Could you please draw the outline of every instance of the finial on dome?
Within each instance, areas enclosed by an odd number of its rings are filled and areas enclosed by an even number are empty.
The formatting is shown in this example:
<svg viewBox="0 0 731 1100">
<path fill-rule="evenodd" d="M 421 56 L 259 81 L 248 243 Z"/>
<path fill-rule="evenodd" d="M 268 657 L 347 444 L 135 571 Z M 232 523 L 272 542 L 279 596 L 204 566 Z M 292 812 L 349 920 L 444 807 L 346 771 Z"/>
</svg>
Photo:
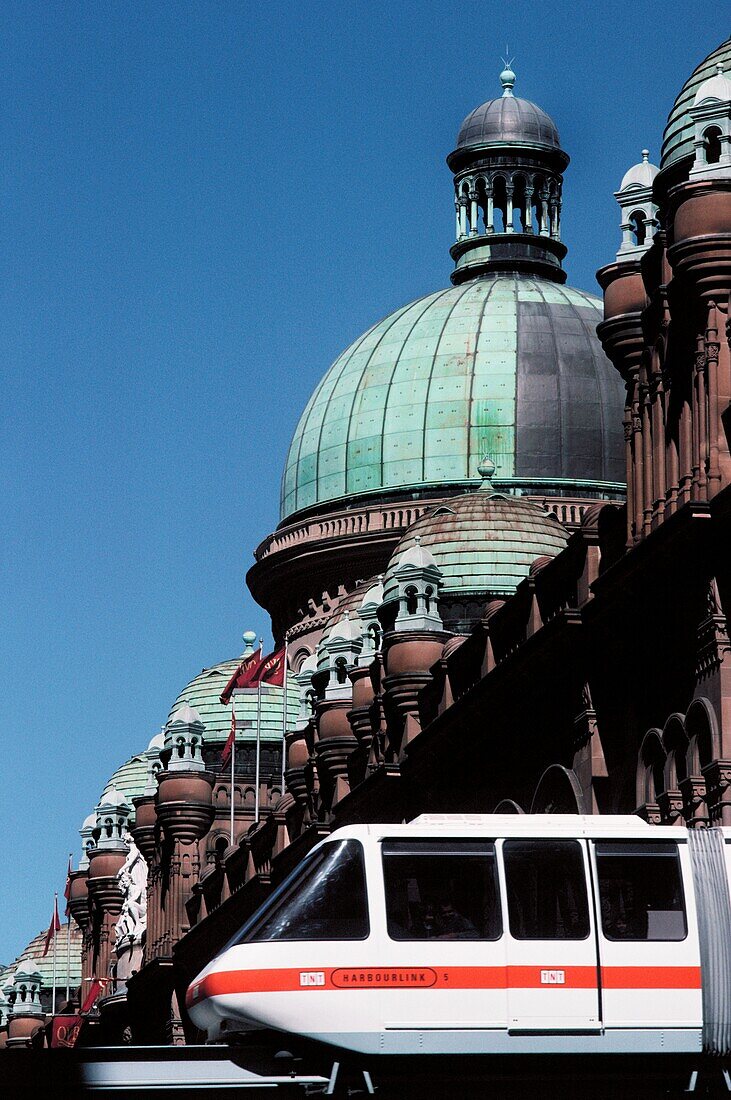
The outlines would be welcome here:
<svg viewBox="0 0 731 1100">
<path fill-rule="evenodd" d="M 724 71 L 724 66 L 723 62 L 718 62 L 716 65 L 716 71 L 718 75 L 723 75 L 725 70 Z"/>
<path fill-rule="evenodd" d="M 482 479 L 480 487 L 480 491 L 494 491 L 494 487 L 491 479 L 495 475 L 496 466 L 489 456 L 485 455 L 481 460 L 478 466 L 478 472 Z"/>
<path fill-rule="evenodd" d="M 508 50 L 506 45 L 506 55 L 502 59 L 504 65 L 504 69 L 500 74 L 500 79 L 503 89 L 503 98 L 513 97 L 513 89 L 516 79 L 516 75 L 512 68 L 514 59 L 509 58 Z"/>
<path fill-rule="evenodd" d="M 641 150 L 642 154 L 642 163 L 649 163 L 649 149 L 645 148 Z"/>
<path fill-rule="evenodd" d="M 245 646 L 244 656 L 248 656 L 253 651 L 256 638 L 256 632 L 248 630 L 243 633 L 243 639 Z"/>
</svg>

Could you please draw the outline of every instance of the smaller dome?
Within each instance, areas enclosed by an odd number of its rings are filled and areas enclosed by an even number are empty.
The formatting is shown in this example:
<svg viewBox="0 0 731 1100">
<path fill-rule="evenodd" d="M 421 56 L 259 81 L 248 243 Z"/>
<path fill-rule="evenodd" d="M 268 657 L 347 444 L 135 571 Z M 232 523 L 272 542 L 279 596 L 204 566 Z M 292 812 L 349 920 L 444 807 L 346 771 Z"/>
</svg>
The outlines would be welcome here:
<svg viewBox="0 0 731 1100">
<path fill-rule="evenodd" d="M 205 728 L 205 741 L 207 746 L 225 743 L 230 733 L 231 721 L 231 705 L 224 706 L 220 700 L 221 693 L 240 665 L 243 657 L 239 656 L 202 670 L 179 694 L 170 711 L 168 722 L 174 721 L 181 707 L 187 706 L 197 713 Z M 261 694 L 261 716 L 260 725 L 262 741 L 281 740 L 283 716 L 283 691 L 275 685 L 264 685 Z M 258 695 L 255 689 L 236 697 L 236 713 L 240 728 L 237 738 L 251 735 L 257 721 Z M 288 713 L 296 714 L 299 703 L 299 687 L 291 671 L 288 677 L 288 692 L 287 701 Z"/>
<path fill-rule="evenodd" d="M 147 747 L 148 752 L 155 749 L 160 749 L 164 748 L 164 735 L 162 731 L 152 737 Z"/>
<path fill-rule="evenodd" d="M 4 984 L 7 984 L 8 976 L 21 971 L 27 973 L 37 972 L 41 976 L 43 989 L 51 989 L 53 982 L 53 953 L 50 949 L 44 957 L 44 952 L 47 931 L 45 930 L 34 937 L 18 957 L 4 977 Z M 81 953 L 83 934 L 74 921 L 71 921 L 70 928 L 68 960 L 69 984 L 74 991 L 81 984 Z M 57 934 L 56 980 L 58 989 L 65 988 L 67 964 L 67 929 L 68 919 Z"/>
<path fill-rule="evenodd" d="M 731 79 L 725 74 L 723 62 L 717 62 L 715 74 L 701 84 L 696 93 L 694 100 L 694 107 L 709 101 L 727 102 L 731 101 Z"/>
<path fill-rule="evenodd" d="M 464 119 L 458 134 L 455 152 L 471 148 L 480 148 L 485 146 L 509 144 L 550 149 L 561 149 L 557 127 L 549 115 L 533 102 L 514 96 L 512 90 L 517 76 L 507 64 L 500 76 L 503 92 L 501 97 L 488 100 L 476 108 Z"/>
<path fill-rule="evenodd" d="M 649 150 L 643 148 L 642 153 L 642 160 L 627 171 L 622 180 L 619 191 L 622 192 L 631 188 L 651 188 L 655 178 L 659 171 L 658 167 L 649 162 Z"/>
<path fill-rule="evenodd" d="M 126 800 L 125 795 L 114 787 L 108 787 L 102 795 L 99 804 L 99 808 L 110 807 L 126 808 L 128 810 L 132 809 L 131 805 Z"/>
<path fill-rule="evenodd" d="M 442 574 L 440 600 L 451 595 L 510 595 L 527 575 L 534 561 L 541 556 L 555 557 L 567 544 L 568 534 L 555 518 L 536 505 L 519 497 L 507 496 L 493 492 L 487 479 L 482 490 L 448 500 L 423 516 L 408 529 L 397 546 L 389 563 L 387 578 L 391 577 L 395 569 L 417 549 L 429 551 Z"/>
<path fill-rule="evenodd" d="M 185 701 L 172 715 L 168 720 L 168 724 L 180 723 L 189 725 L 202 722 L 200 714 Z"/>
</svg>

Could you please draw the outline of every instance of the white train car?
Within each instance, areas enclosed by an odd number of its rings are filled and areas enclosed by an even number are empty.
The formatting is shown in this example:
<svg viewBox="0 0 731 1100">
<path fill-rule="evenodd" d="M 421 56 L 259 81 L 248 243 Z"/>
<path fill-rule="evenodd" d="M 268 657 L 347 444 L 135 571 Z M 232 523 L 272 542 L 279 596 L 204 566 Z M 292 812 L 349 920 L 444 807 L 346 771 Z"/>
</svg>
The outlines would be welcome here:
<svg viewBox="0 0 731 1100">
<path fill-rule="evenodd" d="M 578 1054 L 593 1055 L 728 1054 L 731 1047 L 731 906 L 726 830 L 650 826 L 634 816 L 426 815 L 404 825 L 366 825 L 343 828 L 315 847 L 188 989 L 187 1006 L 193 1022 L 213 1040 L 258 1028 L 300 1037 L 360 1056 Z"/>
</svg>

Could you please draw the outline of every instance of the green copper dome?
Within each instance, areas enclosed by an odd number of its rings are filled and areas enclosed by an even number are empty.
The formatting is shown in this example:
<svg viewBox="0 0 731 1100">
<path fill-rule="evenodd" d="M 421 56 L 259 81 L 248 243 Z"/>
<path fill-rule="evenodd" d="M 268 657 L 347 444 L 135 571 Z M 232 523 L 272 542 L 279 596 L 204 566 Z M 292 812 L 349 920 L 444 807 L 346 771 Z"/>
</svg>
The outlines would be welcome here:
<svg viewBox="0 0 731 1100">
<path fill-rule="evenodd" d="M 716 73 L 718 64 L 722 64 L 727 74 L 731 73 L 731 37 L 720 45 L 699 64 L 685 83 L 677 97 L 669 116 L 664 132 L 660 168 L 664 169 L 680 160 L 694 156 L 694 124 L 688 112 L 693 105 L 694 99 L 700 85 Z"/>
<path fill-rule="evenodd" d="M 203 670 L 181 692 L 172 706 L 169 718 L 183 705 L 187 704 L 198 712 L 205 727 L 204 737 L 206 742 L 226 743 L 231 727 L 231 705 L 223 706 L 220 701 L 220 695 L 241 662 L 241 656 Z M 261 685 L 261 740 L 281 740 L 283 724 L 283 691 L 279 686 Z M 245 694 L 236 694 L 237 741 L 255 736 L 257 716 L 257 690 L 253 689 Z M 288 715 L 296 716 L 299 708 L 299 687 L 291 672 L 288 679 Z M 241 727 L 241 722 L 251 722 L 246 733 Z"/>
<path fill-rule="evenodd" d="M 328 502 L 407 490 L 418 493 L 478 485 L 475 473 L 481 457 L 487 454 L 495 461 L 498 487 L 521 487 L 528 491 L 570 494 L 575 487 L 591 494 L 619 488 L 624 479 L 622 420 L 624 401 L 621 379 L 605 357 L 594 331 L 603 314 L 598 298 L 538 276 L 507 272 L 480 278 L 429 295 L 399 309 L 367 331 L 339 357 L 316 388 L 295 430 L 284 469 L 281 499 L 281 519 Z"/>
<path fill-rule="evenodd" d="M 133 756 L 116 770 L 105 785 L 100 801 L 110 790 L 115 789 L 122 795 L 131 807 L 133 806 L 132 799 L 143 795 L 147 780 L 147 762 L 142 753 Z"/>
<path fill-rule="evenodd" d="M 568 534 L 556 519 L 536 505 L 518 497 L 509 497 L 490 492 L 489 488 L 449 499 L 417 520 L 402 537 L 390 561 L 384 584 L 387 600 L 390 578 L 403 554 L 416 545 L 416 540 L 432 554 L 442 574 L 440 597 L 476 594 L 499 596 L 510 595 L 527 575 L 533 562 L 540 557 L 554 557 L 566 546 Z"/>
</svg>

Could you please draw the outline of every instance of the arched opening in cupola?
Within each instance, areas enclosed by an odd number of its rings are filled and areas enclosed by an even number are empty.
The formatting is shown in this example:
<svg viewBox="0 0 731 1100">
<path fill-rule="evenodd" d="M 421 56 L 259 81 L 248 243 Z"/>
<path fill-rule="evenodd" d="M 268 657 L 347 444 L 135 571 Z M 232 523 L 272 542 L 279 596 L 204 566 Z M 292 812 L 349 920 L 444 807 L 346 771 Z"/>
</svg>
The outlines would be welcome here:
<svg viewBox="0 0 731 1100">
<path fill-rule="evenodd" d="M 643 211 L 635 211 L 630 216 L 630 231 L 632 235 L 633 243 L 637 246 L 644 245 L 646 240 L 646 234 L 645 215 Z"/>
<path fill-rule="evenodd" d="M 501 176 L 496 176 L 493 181 L 493 224 L 495 233 L 504 233 L 506 229 L 507 193 L 505 179 Z"/>
<path fill-rule="evenodd" d="M 719 127 L 715 126 L 708 127 L 703 135 L 705 158 L 706 164 L 714 164 L 719 163 L 721 155 L 721 131 Z"/>
</svg>

